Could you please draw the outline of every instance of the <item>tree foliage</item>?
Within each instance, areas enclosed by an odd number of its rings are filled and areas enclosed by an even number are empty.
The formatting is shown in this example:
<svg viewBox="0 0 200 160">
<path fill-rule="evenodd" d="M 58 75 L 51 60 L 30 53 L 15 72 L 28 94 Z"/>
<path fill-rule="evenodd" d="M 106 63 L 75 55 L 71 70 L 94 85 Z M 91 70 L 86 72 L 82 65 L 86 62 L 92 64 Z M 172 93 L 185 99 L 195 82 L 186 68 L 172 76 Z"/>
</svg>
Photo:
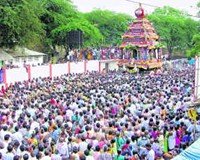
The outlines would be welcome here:
<svg viewBox="0 0 200 160">
<path fill-rule="evenodd" d="M 46 35 L 45 44 L 48 46 L 52 46 L 55 50 L 55 46 L 59 44 L 59 41 L 58 43 L 56 38 L 55 40 L 52 34 L 52 30 L 53 30 L 61 25 L 66 25 L 69 21 L 68 19 L 76 15 L 77 13 L 77 12 L 71 2 L 67 0 L 66 1 L 62 0 L 42 0 L 42 4 L 44 11 L 43 15 L 41 16 L 41 20 L 45 27 Z"/>
<path fill-rule="evenodd" d="M 184 53 L 185 53 L 186 50 L 192 46 L 192 37 L 196 34 L 198 33 L 198 28 L 199 22 L 196 21 L 192 19 L 185 13 L 170 7 L 165 7 L 163 8 L 159 8 L 154 11 L 150 16 L 149 14 L 149 18 L 153 23 L 157 31 L 161 38 L 161 40 L 165 43 L 168 50 L 169 54 L 171 54 L 176 50 L 180 51 Z"/>
<path fill-rule="evenodd" d="M 187 51 L 187 57 L 193 57 L 197 55 L 200 56 L 200 34 L 196 34 L 196 36 L 195 34 L 192 40 L 193 44 L 193 45 L 191 49 Z"/>
<path fill-rule="evenodd" d="M 198 33 L 199 34 L 195 34 L 193 37 L 192 41 L 192 45 L 190 49 L 188 50 L 187 51 L 187 57 L 189 57 L 200 56 L 200 34 Z M 200 11 L 200 0 L 198 4 L 197 5 L 197 6 L 199 9 Z M 200 24 L 198 27 L 198 31 L 200 32 Z M 200 12 L 199 10 L 198 15 L 200 18 Z"/>
<path fill-rule="evenodd" d="M 120 44 L 122 39 L 121 37 L 123 33 L 127 30 L 128 23 L 131 22 L 132 18 L 129 16 L 125 14 L 120 13 L 116 13 L 108 10 L 103 10 L 97 9 L 85 14 L 86 19 L 88 20 L 99 29 L 102 34 L 104 38 L 104 39 L 103 43 L 109 45 L 115 45 Z"/>
<path fill-rule="evenodd" d="M 100 43 L 103 39 L 101 34 L 97 27 L 91 24 L 75 7 L 70 0 L 14 0 L 1 0 L 0 3 L 0 40 L 0 47 L 6 47 L 11 48 L 17 45 L 22 45 L 31 48 L 40 45 L 45 47 L 41 47 L 47 51 L 55 51 L 57 46 L 61 46 L 67 48 L 66 40 L 66 36 L 68 32 L 75 30 L 81 30 L 83 33 L 85 46 L 90 45 L 96 45 Z"/>
<path fill-rule="evenodd" d="M 37 1 L 27 0 L 1 0 L 0 3 L 0 47 L 13 47 L 16 45 L 22 45 L 33 46 L 40 43 L 44 32 L 42 23 L 40 23 L 40 21 L 39 17 L 42 11 L 41 7 L 40 6 Z"/>
<path fill-rule="evenodd" d="M 72 18 L 69 22 L 69 23 L 65 25 L 61 25 L 53 30 L 52 29 L 51 35 L 53 35 L 54 39 L 56 39 L 58 40 L 58 44 L 62 45 L 66 45 L 66 40 L 67 34 L 71 31 L 75 31 L 79 30 L 83 32 L 84 40 L 85 41 L 84 45 L 87 46 L 91 46 L 97 44 L 101 42 L 102 36 L 98 29 L 95 27 L 88 21 L 83 18 L 76 19 Z"/>
<path fill-rule="evenodd" d="M 52 47 L 54 51 L 56 47 L 57 46 L 61 46 L 65 48 L 67 53 L 67 51 L 69 47 L 66 40 L 67 36 L 67 34 L 71 31 L 81 30 L 83 32 L 84 40 L 84 44 L 85 46 L 90 45 L 97 43 L 102 39 L 99 30 L 83 17 L 81 13 L 77 11 L 77 10 L 69 0 L 43 0 L 43 6 L 45 10 L 44 14 L 41 17 L 41 21 L 44 23 L 46 32 L 46 45 Z"/>
</svg>

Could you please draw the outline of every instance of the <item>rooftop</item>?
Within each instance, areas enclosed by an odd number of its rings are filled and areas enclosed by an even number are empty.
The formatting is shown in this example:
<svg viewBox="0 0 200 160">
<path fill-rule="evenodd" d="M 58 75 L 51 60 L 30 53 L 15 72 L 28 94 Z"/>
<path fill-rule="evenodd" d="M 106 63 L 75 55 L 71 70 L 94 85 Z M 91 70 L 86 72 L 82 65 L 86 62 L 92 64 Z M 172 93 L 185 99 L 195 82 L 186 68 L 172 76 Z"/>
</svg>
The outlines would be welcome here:
<svg viewBox="0 0 200 160">
<path fill-rule="evenodd" d="M 3 61 L 8 61 L 14 59 L 13 56 L 12 56 L 2 49 L 0 49 L 0 60 Z"/>
<path fill-rule="evenodd" d="M 17 47 L 16 49 L 12 50 L 7 50 L 7 54 L 8 53 L 14 57 L 21 57 L 36 56 L 45 56 L 46 54 L 39 52 L 31 50 L 30 50 L 26 48 Z"/>
</svg>

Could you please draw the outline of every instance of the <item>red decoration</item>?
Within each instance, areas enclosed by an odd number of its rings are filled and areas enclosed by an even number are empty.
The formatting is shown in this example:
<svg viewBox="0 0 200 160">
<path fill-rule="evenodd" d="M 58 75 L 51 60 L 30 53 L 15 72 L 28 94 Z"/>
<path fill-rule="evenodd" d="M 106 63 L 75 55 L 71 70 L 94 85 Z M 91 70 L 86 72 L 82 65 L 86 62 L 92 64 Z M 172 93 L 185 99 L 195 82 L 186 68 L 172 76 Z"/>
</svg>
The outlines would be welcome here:
<svg viewBox="0 0 200 160">
<path fill-rule="evenodd" d="M 138 8 L 135 12 L 136 17 L 139 19 L 141 19 L 145 17 L 144 10 L 144 9 L 140 7 L 141 8 Z"/>
</svg>

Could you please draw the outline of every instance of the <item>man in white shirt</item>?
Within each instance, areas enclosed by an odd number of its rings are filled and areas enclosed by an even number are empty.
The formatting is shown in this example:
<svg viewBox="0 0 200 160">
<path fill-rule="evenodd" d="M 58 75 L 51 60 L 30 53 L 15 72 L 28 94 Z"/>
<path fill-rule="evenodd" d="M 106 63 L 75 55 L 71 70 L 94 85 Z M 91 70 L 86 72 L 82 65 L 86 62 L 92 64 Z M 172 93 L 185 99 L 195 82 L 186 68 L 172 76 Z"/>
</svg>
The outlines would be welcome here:
<svg viewBox="0 0 200 160">
<path fill-rule="evenodd" d="M 11 145 L 8 145 L 7 150 L 7 152 L 3 154 L 3 160 L 13 160 L 14 156 L 13 152 L 12 154 L 13 148 Z"/>
<path fill-rule="evenodd" d="M 151 144 L 147 143 L 149 144 L 146 144 L 147 154 L 146 159 L 149 160 L 155 160 L 155 153 L 153 149 L 151 148 Z"/>
<path fill-rule="evenodd" d="M 173 150 L 175 148 L 176 140 L 175 141 L 176 136 L 176 132 L 175 132 L 173 127 L 170 127 L 170 130 L 168 140 L 168 144 L 169 150 Z"/>
<path fill-rule="evenodd" d="M 85 152 L 83 151 L 87 150 L 88 143 L 86 142 L 84 137 L 82 137 L 81 140 L 82 140 L 79 144 L 79 149 L 81 152 Z"/>
<path fill-rule="evenodd" d="M 11 136 L 12 140 L 17 140 L 21 143 L 23 139 L 23 135 L 22 135 L 20 131 L 19 133 L 19 129 L 16 125 L 15 130 L 15 134 L 14 132 Z"/>
<path fill-rule="evenodd" d="M 67 156 L 65 157 L 69 158 L 69 153 L 68 146 L 67 142 L 65 142 L 64 138 L 60 138 L 60 139 L 57 145 L 56 146 L 57 152 L 58 150 L 59 155 L 63 156 Z"/>
<path fill-rule="evenodd" d="M 94 157 L 90 155 L 88 150 L 85 150 L 84 155 L 86 156 L 86 160 L 94 160 Z"/>
<path fill-rule="evenodd" d="M 46 150 L 44 154 L 46 154 L 40 159 L 43 160 L 51 160 L 51 156 L 48 155 L 50 154 L 48 150 Z"/>
</svg>

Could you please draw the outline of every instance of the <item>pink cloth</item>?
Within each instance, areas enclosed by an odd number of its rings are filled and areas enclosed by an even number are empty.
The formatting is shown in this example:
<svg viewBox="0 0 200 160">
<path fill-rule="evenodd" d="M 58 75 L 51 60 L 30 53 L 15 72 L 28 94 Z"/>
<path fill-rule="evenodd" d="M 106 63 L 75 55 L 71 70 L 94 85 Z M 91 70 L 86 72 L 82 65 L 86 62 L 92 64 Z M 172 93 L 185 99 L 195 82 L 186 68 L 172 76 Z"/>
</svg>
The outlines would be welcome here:
<svg viewBox="0 0 200 160">
<path fill-rule="evenodd" d="M 100 141 L 98 144 L 98 146 L 102 149 L 105 144 L 105 142 L 104 141 Z"/>
<path fill-rule="evenodd" d="M 159 135 L 159 132 L 157 131 L 153 131 L 152 130 L 151 135 L 154 139 L 157 139 Z"/>
<path fill-rule="evenodd" d="M 175 137 L 176 145 L 177 146 L 179 146 L 181 143 L 181 130 L 178 130 L 176 133 L 176 139 Z"/>
<path fill-rule="evenodd" d="M 98 152 L 94 152 L 93 156 L 95 160 L 98 160 L 100 155 L 100 153 Z"/>
<path fill-rule="evenodd" d="M 56 100 L 52 98 L 50 101 L 51 106 L 52 105 L 56 105 Z"/>
</svg>

